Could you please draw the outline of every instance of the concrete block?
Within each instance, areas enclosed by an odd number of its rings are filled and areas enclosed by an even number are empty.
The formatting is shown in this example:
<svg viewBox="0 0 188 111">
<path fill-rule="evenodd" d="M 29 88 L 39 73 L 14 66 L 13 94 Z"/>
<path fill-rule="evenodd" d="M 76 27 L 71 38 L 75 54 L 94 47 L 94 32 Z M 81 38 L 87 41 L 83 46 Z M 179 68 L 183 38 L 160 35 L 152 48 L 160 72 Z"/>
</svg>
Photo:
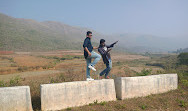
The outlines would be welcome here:
<svg viewBox="0 0 188 111">
<path fill-rule="evenodd" d="M 115 82 L 116 96 L 118 99 L 122 99 L 138 97 L 146 96 L 152 94 L 156 94 L 166 92 L 172 90 L 177 89 L 178 85 L 178 78 L 177 74 L 161 74 L 159 75 L 142 76 L 134 77 L 119 77 L 115 79 Z"/>
<path fill-rule="evenodd" d="M 59 110 L 64 109 L 70 107 L 80 106 L 90 104 L 88 103 L 92 103 L 97 100 L 98 102 L 105 101 L 109 101 L 116 100 L 116 96 L 115 89 L 114 80 L 112 79 L 102 79 L 104 80 L 85 81 L 78 81 L 61 83 L 45 84 L 41 85 L 41 109 L 45 111 L 48 110 Z"/>
<path fill-rule="evenodd" d="M 15 87 L 1 87 L 0 90 L 0 111 L 32 111 L 31 98 L 30 94 L 30 90 L 29 86 L 17 86 Z"/>
</svg>

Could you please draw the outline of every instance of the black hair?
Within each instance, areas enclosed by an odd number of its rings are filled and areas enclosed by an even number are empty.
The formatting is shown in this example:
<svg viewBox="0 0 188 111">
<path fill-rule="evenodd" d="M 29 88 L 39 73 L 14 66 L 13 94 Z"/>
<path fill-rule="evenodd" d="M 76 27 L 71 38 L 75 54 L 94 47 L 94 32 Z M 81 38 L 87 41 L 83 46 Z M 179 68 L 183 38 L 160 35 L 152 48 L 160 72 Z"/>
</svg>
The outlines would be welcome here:
<svg viewBox="0 0 188 111">
<path fill-rule="evenodd" d="M 100 41 L 100 44 L 105 42 L 104 38 L 103 40 L 102 38 Z"/>
<path fill-rule="evenodd" d="M 88 35 L 93 33 L 91 31 L 87 31 L 86 35 L 88 36 L 90 36 Z"/>
</svg>

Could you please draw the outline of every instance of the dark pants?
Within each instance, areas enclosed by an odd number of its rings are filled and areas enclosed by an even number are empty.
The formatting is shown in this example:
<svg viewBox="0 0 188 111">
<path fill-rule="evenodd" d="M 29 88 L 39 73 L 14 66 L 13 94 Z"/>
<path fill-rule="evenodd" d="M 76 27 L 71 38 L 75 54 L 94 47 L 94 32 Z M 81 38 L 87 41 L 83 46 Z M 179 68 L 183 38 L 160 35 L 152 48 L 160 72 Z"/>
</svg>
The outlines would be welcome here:
<svg viewBox="0 0 188 111">
<path fill-rule="evenodd" d="M 110 58 L 109 63 L 106 63 L 106 69 L 103 70 L 100 74 L 100 76 L 103 76 L 105 73 L 105 79 L 107 77 L 112 67 L 112 62 Z"/>
</svg>

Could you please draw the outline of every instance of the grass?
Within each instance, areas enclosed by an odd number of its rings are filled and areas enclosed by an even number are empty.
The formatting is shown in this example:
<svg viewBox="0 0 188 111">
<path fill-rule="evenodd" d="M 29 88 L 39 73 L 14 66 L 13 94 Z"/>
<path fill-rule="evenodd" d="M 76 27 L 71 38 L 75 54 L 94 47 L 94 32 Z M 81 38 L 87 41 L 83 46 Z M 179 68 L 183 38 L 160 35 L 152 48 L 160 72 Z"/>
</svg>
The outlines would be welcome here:
<svg viewBox="0 0 188 111">
<path fill-rule="evenodd" d="M 68 108 L 65 110 L 72 110 L 72 108 Z"/>
<path fill-rule="evenodd" d="M 107 110 L 159 110 L 164 109 L 162 110 L 167 110 L 167 109 L 172 111 L 175 110 L 184 110 L 188 108 L 187 105 L 188 95 L 187 97 L 188 91 L 188 87 L 181 83 L 181 80 L 179 86 L 179 88 L 176 90 L 170 91 L 166 93 L 153 95 L 150 95 L 146 97 L 141 97 L 129 99 L 107 102 L 101 101 L 103 102 L 98 102 L 98 100 L 92 101 L 94 102 L 89 104 L 89 105 L 79 107 L 75 107 L 64 109 L 67 110 L 71 110 L 75 111 L 80 110 L 78 111 L 87 110 L 91 110 L 89 109 L 102 111 Z M 32 93 L 32 98 L 33 108 L 36 110 L 40 110 L 40 91 L 36 91 L 36 89 L 39 89 L 39 83 L 34 83 L 33 81 L 32 85 L 30 85 Z M 63 74 L 59 74 L 59 76 L 55 77 L 49 79 L 49 83 L 62 82 L 66 81 L 70 81 L 69 77 Z M 177 97 L 178 99 L 178 100 L 176 99 Z"/>
<path fill-rule="evenodd" d="M 101 104 L 100 105 L 104 106 L 104 105 L 108 103 L 104 101 L 103 101 L 99 103 Z"/>
<path fill-rule="evenodd" d="M 166 67 L 163 71 L 159 70 L 155 74 L 167 73 L 171 73 L 173 72 L 178 73 L 178 77 L 179 81 L 178 89 L 173 91 L 170 91 L 166 93 L 154 95 L 150 95 L 146 97 L 142 97 L 129 99 L 121 100 L 106 102 L 104 101 L 100 102 L 97 100 L 94 101 L 88 105 L 83 106 L 79 107 L 73 107 L 65 109 L 66 110 L 80 110 L 78 111 L 93 110 L 101 111 L 110 110 L 117 110 L 115 111 L 124 110 L 130 110 L 134 111 L 145 110 L 167 110 L 171 111 L 176 110 L 184 110 L 188 108 L 188 74 L 186 70 L 188 66 L 183 66 L 183 65 L 176 67 L 174 67 L 174 61 L 168 60 L 169 58 L 170 57 L 165 57 L 160 55 L 161 57 L 152 57 L 152 59 L 146 60 L 141 60 L 121 61 L 113 62 L 113 66 L 110 76 L 114 75 L 114 78 L 120 76 L 146 76 L 152 74 L 153 74 L 151 69 L 147 69 L 143 66 L 147 66 L 147 63 L 152 63 L 156 61 L 161 59 L 159 58 L 163 57 L 160 62 Z M 48 75 L 40 77 L 32 78 L 22 78 L 18 76 L 14 78 L 12 78 L 8 81 L 0 81 L 0 87 L 5 87 L 23 85 L 29 85 L 31 91 L 32 103 L 34 111 L 38 111 L 41 109 L 40 92 L 40 84 L 65 82 L 74 81 L 85 80 L 85 66 L 79 66 L 81 67 L 79 71 L 67 66 L 67 69 L 65 69 L 66 64 L 63 67 L 65 71 L 66 72 L 52 75 Z M 77 63 L 79 58 L 79 62 L 85 60 L 81 57 L 72 55 L 70 56 L 59 57 L 53 56 L 48 58 L 48 56 L 42 56 L 42 58 L 50 59 L 55 60 L 49 64 L 52 66 L 45 65 L 47 66 L 43 66 L 44 69 L 53 66 L 62 62 L 65 63 L 69 63 L 65 60 L 68 60 L 70 63 L 66 65 L 71 65 L 74 67 L 78 67 L 76 61 Z M 129 66 L 132 66 L 143 67 L 143 69 L 141 72 L 137 72 L 130 69 Z M 98 64 L 97 69 L 102 70 L 105 66 L 101 63 L 102 64 Z M 21 67 L 20 71 L 30 70 L 31 67 Z M 168 61 L 167 63 L 172 65 L 164 65 L 166 59 Z M 38 66 L 34 67 L 37 68 L 41 68 Z M 159 66 L 154 66 L 157 67 L 161 67 Z M 8 58 L 3 58 L 6 59 Z"/>
<path fill-rule="evenodd" d="M 188 103 L 183 100 L 178 100 L 179 102 L 179 106 L 182 107 L 187 107 Z"/>
<path fill-rule="evenodd" d="M 47 56 L 46 56 L 41 55 L 36 57 L 39 57 L 49 59 L 54 59 L 58 61 L 63 60 L 67 60 L 77 59 L 81 59 L 85 58 L 81 55 L 64 55 L 63 57 L 51 56 Z"/>
<path fill-rule="evenodd" d="M 126 105 L 124 104 L 118 104 L 114 106 L 116 107 L 115 108 L 119 110 L 121 109 L 125 109 L 126 107 Z"/>
<path fill-rule="evenodd" d="M 129 99 L 121 100 L 106 102 L 105 105 L 97 104 L 91 104 L 79 107 L 75 107 L 71 109 L 74 111 L 80 111 L 94 109 L 92 110 L 103 111 L 108 110 L 117 111 L 121 110 L 132 111 L 149 110 L 147 111 L 160 110 L 167 110 L 171 111 L 182 110 L 182 111 L 187 109 L 188 107 L 186 106 L 187 102 L 186 103 L 187 99 L 188 99 L 186 94 L 181 94 L 180 90 L 174 90 L 166 93 L 160 94 L 151 95 L 148 97 L 141 97 Z M 181 98 L 181 100 L 177 101 L 176 98 Z"/>
<path fill-rule="evenodd" d="M 144 110 L 147 108 L 147 105 L 141 105 L 140 108 Z"/>
<path fill-rule="evenodd" d="M 137 72 L 137 74 L 135 75 L 140 76 L 146 76 L 151 74 L 152 70 L 152 69 L 147 70 L 147 69 L 144 68 L 141 72 Z"/>
<path fill-rule="evenodd" d="M 16 77 L 9 80 L 8 82 L 0 81 L 0 87 L 8 87 L 21 85 L 20 82 L 21 81 L 24 79 L 18 76 L 16 76 Z"/>
</svg>

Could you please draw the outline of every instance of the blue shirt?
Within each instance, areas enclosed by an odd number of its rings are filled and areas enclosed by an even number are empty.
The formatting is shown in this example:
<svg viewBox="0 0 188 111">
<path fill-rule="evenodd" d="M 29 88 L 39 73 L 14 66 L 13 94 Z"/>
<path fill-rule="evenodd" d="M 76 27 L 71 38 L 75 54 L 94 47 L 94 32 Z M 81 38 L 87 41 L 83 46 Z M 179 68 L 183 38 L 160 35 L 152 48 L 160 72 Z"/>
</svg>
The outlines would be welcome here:
<svg viewBox="0 0 188 111">
<path fill-rule="evenodd" d="M 84 55 L 85 59 L 89 56 L 88 55 L 87 51 L 85 51 L 85 47 L 87 47 L 90 53 L 91 51 L 92 53 L 93 47 L 91 43 L 91 41 L 89 37 L 86 37 L 83 44 L 84 51 Z"/>
</svg>

